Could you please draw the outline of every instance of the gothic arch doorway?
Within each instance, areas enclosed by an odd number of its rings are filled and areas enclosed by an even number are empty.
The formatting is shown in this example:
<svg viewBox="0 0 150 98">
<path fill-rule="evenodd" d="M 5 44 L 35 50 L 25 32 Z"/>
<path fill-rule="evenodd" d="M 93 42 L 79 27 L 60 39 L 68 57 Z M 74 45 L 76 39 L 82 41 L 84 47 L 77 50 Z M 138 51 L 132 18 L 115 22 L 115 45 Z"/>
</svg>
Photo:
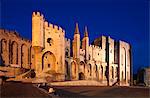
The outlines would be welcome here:
<svg viewBox="0 0 150 98">
<path fill-rule="evenodd" d="M 72 61 L 74 62 L 71 62 L 71 73 L 72 79 L 76 79 L 77 75 L 77 66 L 76 62 Z"/>
<path fill-rule="evenodd" d="M 81 71 L 79 74 L 79 80 L 85 80 L 85 76 Z"/>
<path fill-rule="evenodd" d="M 44 53 L 42 57 L 42 70 L 50 69 L 53 70 L 55 69 L 55 65 L 56 59 L 53 53 L 49 51 L 48 51 Z"/>
<path fill-rule="evenodd" d="M 79 72 L 81 72 L 85 73 L 85 64 L 82 60 L 80 63 L 79 70 L 80 68 Z"/>
<path fill-rule="evenodd" d="M 93 65 L 89 64 L 89 75 L 92 76 L 92 66 Z"/>
<path fill-rule="evenodd" d="M 65 72 L 65 77 L 67 81 L 69 78 L 70 73 L 69 70 L 69 65 L 67 61 L 65 59 L 65 67 L 66 71 Z"/>
</svg>

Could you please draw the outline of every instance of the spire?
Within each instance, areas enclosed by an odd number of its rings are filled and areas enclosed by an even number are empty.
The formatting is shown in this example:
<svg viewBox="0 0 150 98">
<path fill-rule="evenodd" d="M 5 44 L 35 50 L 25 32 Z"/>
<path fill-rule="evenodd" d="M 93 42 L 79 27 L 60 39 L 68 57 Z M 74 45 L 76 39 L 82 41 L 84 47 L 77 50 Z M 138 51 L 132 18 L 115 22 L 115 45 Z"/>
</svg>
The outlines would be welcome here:
<svg viewBox="0 0 150 98">
<path fill-rule="evenodd" d="M 84 37 L 88 37 L 87 25 L 86 27 L 85 25 L 85 28 Z"/>
<path fill-rule="evenodd" d="M 74 34 L 79 34 L 79 30 L 78 23 L 76 23 L 75 31 Z"/>
</svg>

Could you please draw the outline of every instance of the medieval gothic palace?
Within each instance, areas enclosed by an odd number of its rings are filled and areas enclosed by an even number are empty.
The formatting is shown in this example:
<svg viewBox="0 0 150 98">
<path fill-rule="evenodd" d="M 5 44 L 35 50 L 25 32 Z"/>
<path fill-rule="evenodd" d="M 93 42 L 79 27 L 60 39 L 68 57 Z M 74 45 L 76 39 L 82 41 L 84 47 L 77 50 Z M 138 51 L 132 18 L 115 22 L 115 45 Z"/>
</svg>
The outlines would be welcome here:
<svg viewBox="0 0 150 98">
<path fill-rule="evenodd" d="M 1 61 L 5 66 L 15 64 L 21 68 L 30 69 L 34 69 L 37 78 L 48 78 L 52 81 L 64 81 L 87 80 L 94 80 L 104 84 L 113 85 L 116 83 L 121 86 L 124 85 L 129 86 L 131 78 L 131 46 L 127 43 L 123 41 L 115 41 L 111 37 L 102 36 L 94 40 L 92 44 L 89 44 L 89 37 L 87 27 L 85 29 L 84 36 L 81 41 L 79 29 L 77 22 L 75 28 L 73 41 L 70 41 L 70 39 L 65 38 L 65 31 L 60 27 L 49 23 L 45 20 L 43 15 L 38 12 L 33 12 L 32 17 L 32 42 L 20 37 L 16 32 L 4 30 L 0 30 L 0 46 L 1 52 L 0 50 Z"/>
</svg>

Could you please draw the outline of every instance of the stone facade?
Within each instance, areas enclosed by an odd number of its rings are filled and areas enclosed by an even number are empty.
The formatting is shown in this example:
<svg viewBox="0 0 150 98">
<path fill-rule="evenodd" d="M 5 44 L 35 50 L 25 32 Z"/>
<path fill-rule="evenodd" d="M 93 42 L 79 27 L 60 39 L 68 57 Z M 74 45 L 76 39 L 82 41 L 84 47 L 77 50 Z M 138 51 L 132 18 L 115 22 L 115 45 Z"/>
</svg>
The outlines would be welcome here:
<svg viewBox="0 0 150 98">
<path fill-rule="evenodd" d="M 6 65 L 14 64 L 19 65 L 19 66 L 27 69 L 32 68 L 32 61 L 31 54 L 32 56 L 31 52 L 32 48 L 31 45 L 31 41 L 23 38 L 19 36 L 19 34 L 17 32 L 13 31 L 11 31 L 0 29 L 0 63 Z"/>
<path fill-rule="evenodd" d="M 72 43 L 70 39 L 65 38 L 65 31 L 61 27 L 48 23 L 45 19 L 43 15 L 38 12 L 33 12 L 32 17 L 32 41 L 26 40 L 22 38 L 15 32 L 9 33 L 9 31 L 1 30 L 0 32 L 2 36 L 0 36 L 1 44 L 1 56 L 2 60 L 5 65 L 13 64 L 17 64 L 21 67 L 34 69 L 37 77 L 41 77 L 50 78 L 54 81 L 59 81 L 72 80 L 70 81 L 79 80 L 94 80 L 106 85 L 113 85 L 117 84 L 122 85 L 130 85 L 130 79 L 131 55 L 131 48 L 129 44 L 123 41 L 116 41 L 110 37 L 102 36 L 94 40 L 92 44 L 89 44 L 89 39 L 87 27 L 85 28 L 84 36 L 81 41 L 80 34 L 78 24 L 76 24 Z"/>
<path fill-rule="evenodd" d="M 137 85 L 142 85 L 142 83 L 145 87 L 146 86 L 150 87 L 150 67 L 146 67 L 144 68 L 140 68 L 137 73 Z"/>
<path fill-rule="evenodd" d="M 35 54 L 35 62 L 34 60 L 35 65 L 35 69 L 36 75 L 38 78 L 39 76 L 42 77 L 48 75 L 49 77 L 49 74 L 46 74 L 47 72 L 51 74 L 52 78 L 54 73 L 56 75 L 58 75 L 56 79 L 57 80 L 64 80 L 65 72 L 65 32 L 62 28 L 52 24 L 50 24 L 46 21 L 44 19 L 43 15 L 41 15 L 38 11 L 37 13 L 33 12 L 32 19 L 32 46 L 34 50 Z"/>
</svg>

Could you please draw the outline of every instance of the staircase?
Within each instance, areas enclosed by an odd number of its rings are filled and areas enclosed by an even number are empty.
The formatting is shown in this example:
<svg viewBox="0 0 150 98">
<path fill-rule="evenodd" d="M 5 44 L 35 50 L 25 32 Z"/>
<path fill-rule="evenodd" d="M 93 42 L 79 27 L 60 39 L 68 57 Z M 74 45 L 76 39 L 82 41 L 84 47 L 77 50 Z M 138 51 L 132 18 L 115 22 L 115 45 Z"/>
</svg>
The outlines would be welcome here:
<svg viewBox="0 0 150 98">
<path fill-rule="evenodd" d="M 10 78 L 6 80 L 8 81 L 21 81 L 25 78 L 31 77 L 30 76 L 30 74 L 32 70 L 30 68 L 30 70 L 22 74 L 18 75 L 13 78 Z"/>
</svg>

